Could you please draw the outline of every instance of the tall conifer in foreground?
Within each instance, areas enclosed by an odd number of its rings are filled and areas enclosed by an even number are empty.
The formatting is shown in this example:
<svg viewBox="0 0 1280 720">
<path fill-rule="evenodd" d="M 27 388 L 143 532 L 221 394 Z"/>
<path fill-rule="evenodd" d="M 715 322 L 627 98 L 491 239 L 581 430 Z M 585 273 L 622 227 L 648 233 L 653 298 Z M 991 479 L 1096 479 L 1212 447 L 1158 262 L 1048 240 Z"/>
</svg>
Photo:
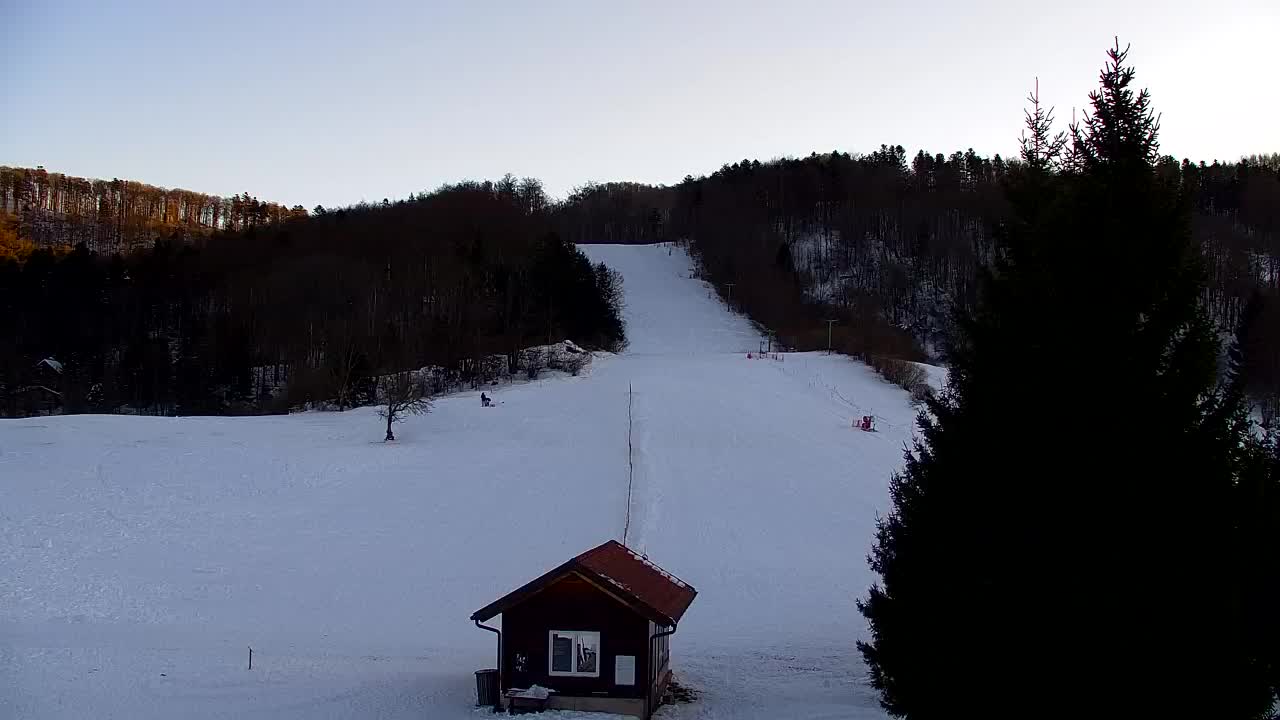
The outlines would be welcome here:
<svg viewBox="0 0 1280 720">
<path fill-rule="evenodd" d="M 983 277 L 980 300 L 952 346 L 950 386 L 919 419 L 921 435 L 891 487 L 893 513 L 882 519 L 869 562 L 882 579 L 858 605 L 871 624 L 872 640 L 859 644 L 886 710 L 903 717 L 1218 717 L 1241 694 L 1240 605 L 1235 573 L 1225 572 L 1234 542 L 1233 498 L 1246 428 L 1236 394 L 1216 391 L 1218 343 L 1200 307 L 1203 273 L 1181 188 L 1156 173 L 1159 127 L 1147 92 L 1132 89 L 1134 73 L 1117 43 L 1090 98 L 1093 111 L 1072 131 L 1065 159 L 1038 102 L 1028 117 L 1021 162 L 1007 189 L 1015 214 L 1001 234 L 997 260 Z M 1234 705 L 1231 717 L 1257 717 L 1267 709 L 1257 701 Z"/>
</svg>

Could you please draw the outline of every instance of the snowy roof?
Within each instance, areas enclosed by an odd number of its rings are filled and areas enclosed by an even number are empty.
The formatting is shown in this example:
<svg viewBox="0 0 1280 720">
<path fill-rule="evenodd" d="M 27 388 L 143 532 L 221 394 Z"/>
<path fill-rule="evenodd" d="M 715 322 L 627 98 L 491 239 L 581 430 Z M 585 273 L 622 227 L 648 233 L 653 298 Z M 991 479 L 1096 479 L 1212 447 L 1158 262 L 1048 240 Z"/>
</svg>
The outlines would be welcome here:
<svg viewBox="0 0 1280 720">
<path fill-rule="evenodd" d="M 473 620 L 484 621 L 509 609 L 544 587 L 570 573 L 576 572 L 613 589 L 641 614 L 661 625 L 675 625 L 697 595 L 693 587 L 616 541 L 610 540 L 581 554 L 471 615 Z"/>
</svg>

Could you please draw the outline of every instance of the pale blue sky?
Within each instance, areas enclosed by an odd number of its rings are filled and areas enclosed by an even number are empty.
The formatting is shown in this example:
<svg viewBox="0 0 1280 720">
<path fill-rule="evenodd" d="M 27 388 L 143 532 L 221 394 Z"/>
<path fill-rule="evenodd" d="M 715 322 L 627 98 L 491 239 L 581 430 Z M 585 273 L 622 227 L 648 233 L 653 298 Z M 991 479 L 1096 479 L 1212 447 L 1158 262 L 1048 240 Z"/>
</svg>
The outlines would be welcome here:
<svg viewBox="0 0 1280 720">
<path fill-rule="evenodd" d="M 1237 159 L 1242 153 L 1279 151 L 1280 2 L 1275 0 L 1007 2 L 671 2 L 298 2 L 279 0 L 208 2 L 0 0 L 0 164 L 34 166 L 86 177 L 119 177 L 219 194 L 241 192 L 310 208 L 397 197 L 459 179 L 497 177 L 506 172 L 540 177 L 557 197 L 588 179 L 671 183 L 737 160 L 840 150 L 869 152 L 884 142 L 945 153 L 971 147 L 985 154 L 1015 152 L 1025 98 L 1038 74 L 1043 101 L 1057 106 L 1062 125 L 1086 100 L 1114 34 L 1133 44 L 1132 58 L 1163 116 L 1163 149 L 1180 157 Z"/>
</svg>

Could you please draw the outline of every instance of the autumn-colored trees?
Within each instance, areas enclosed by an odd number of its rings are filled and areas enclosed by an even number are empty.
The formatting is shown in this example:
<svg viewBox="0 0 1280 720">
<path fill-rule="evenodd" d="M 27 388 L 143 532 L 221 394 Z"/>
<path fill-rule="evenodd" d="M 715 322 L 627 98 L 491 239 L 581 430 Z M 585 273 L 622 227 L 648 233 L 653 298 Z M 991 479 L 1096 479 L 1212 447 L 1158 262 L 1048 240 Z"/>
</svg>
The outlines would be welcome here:
<svg viewBox="0 0 1280 720">
<path fill-rule="evenodd" d="M 742 160 L 671 187 L 625 183 L 585 184 L 560 203 L 549 201 L 538 180 L 509 176 L 490 183 L 465 183 L 411 196 L 409 201 L 350 208 L 307 211 L 258 201 L 247 194 L 222 198 L 122 181 L 92 181 L 36 170 L 0 168 L 0 259 L 26 260 L 40 247 L 66 253 L 77 244 L 100 256 L 119 255 L 129 271 L 163 239 L 174 255 L 187 246 L 235 282 L 215 297 L 223 304 L 270 303 L 238 318 L 252 339 L 271 332 L 289 344 L 289 362 L 269 361 L 274 377 L 288 374 L 291 394 L 329 399 L 344 406 L 360 393 L 358 379 L 363 355 L 340 350 L 377 339 L 362 318 L 385 312 L 389 287 L 416 287 L 423 293 L 393 302 L 429 305 L 434 356 L 442 367 L 472 367 L 485 352 L 503 354 L 514 368 L 526 341 L 574 333 L 557 317 L 567 310 L 532 279 L 534 241 L 555 229 L 564 243 L 688 241 L 704 275 L 734 308 L 745 312 L 791 347 L 826 348 L 828 319 L 836 319 L 831 342 L 838 350 L 863 355 L 916 358 L 938 353 L 952 329 L 953 309 L 975 301 L 978 274 L 992 259 L 994 234 L 1009 215 L 1004 189 L 1011 163 L 972 151 L 908 156 L 902 146 L 886 146 L 864 156 L 838 152 L 770 161 Z M 1249 388 L 1268 414 L 1280 415 L 1280 237 L 1280 159 L 1262 154 L 1233 164 L 1159 160 L 1156 171 L 1187 193 L 1193 207 L 1192 225 L 1210 276 L 1203 300 L 1220 330 L 1227 334 L 1245 322 L 1257 325 L 1248 345 Z M 301 339 L 297 323 L 270 329 L 264 319 L 278 307 L 299 307 L 322 316 Z M 439 242 L 457 243 L 464 250 L 407 257 L 408 249 Z M 394 267 L 395 284 L 386 287 L 387 267 L 352 249 L 411 261 Z M 1089 278 L 1080 278 L 1080 293 L 1089 293 Z M 534 333 L 531 317 L 541 317 L 542 330 Z M 146 355 L 136 346 L 129 359 Z"/>
<path fill-rule="evenodd" d="M 67 247 L 83 244 L 90 249 L 108 253 L 125 251 L 148 245 L 157 238 L 187 241 L 221 230 L 235 231 L 275 224 L 307 214 L 299 205 L 292 208 L 258 200 L 247 193 L 225 198 L 179 189 L 167 189 L 128 180 L 93 180 L 48 172 L 42 167 L 31 169 L 0 166 L 0 210 L 12 214 L 16 219 L 15 231 L 18 237 L 36 247 Z"/>
<path fill-rule="evenodd" d="M 0 262 L 0 416 L 50 412 L 134 412 L 152 414 L 212 414 L 273 412 L 314 404 L 350 407 L 385 397 L 387 379 L 429 366 L 433 393 L 460 383 L 478 383 L 518 371 L 523 348 L 568 338 L 593 347 L 615 347 L 623 340 L 615 280 L 551 231 L 546 199 L 537 183 L 462 183 L 396 203 L 352 207 L 236 231 L 221 230 L 190 242 L 162 239 L 133 252 L 106 255 L 82 245 L 60 255 L 45 247 L 23 257 Z"/>
<path fill-rule="evenodd" d="M 0 209 L 0 261 L 7 260 L 25 260 L 35 246 L 28 241 L 19 239 L 17 228 L 17 219 L 15 215 Z"/>
</svg>

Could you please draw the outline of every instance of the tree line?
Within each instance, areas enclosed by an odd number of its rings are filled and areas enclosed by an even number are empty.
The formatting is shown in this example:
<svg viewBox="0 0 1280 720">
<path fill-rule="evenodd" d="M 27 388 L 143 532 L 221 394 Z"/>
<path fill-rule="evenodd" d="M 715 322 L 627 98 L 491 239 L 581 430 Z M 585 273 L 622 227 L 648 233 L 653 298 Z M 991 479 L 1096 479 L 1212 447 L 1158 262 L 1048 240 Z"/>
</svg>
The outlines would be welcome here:
<svg viewBox="0 0 1280 720">
<path fill-rule="evenodd" d="M 50 172 L 41 167 L 33 169 L 0 166 L 0 257 L 29 253 L 36 248 L 73 247 L 81 244 L 92 251 L 110 254 L 147 246 L 157 237 L 185 242 L 221 230 L 234 232 L 279 223 L 308 214 L 301 206 L 290 207 L 253 198 L 247 192 L 227 198 L 179 189 L 167 189 L 134 181 L 89 179 Z"/>
<path fill-rule="evenodd" d="M 735 308 L 746 312 L 785 346 L 807 349 L 827 347 L 866 358 L 926 359 L 944 356 L 955 310 L 973 306 L 979 273 L 993 261 L 994 237 L 1011 212 L 1004 188 L 1021 158 L 984 157 L 971 150 L 943 155 L 920 151 L 910 159 L 901 145 L 885 145 L 866 155 L 835 152 L 769 161 L 743 160 L 669 187 L 625 182 L 583 185 L 559 203 L 548 199 L 537 179 L 506 177 L 491 184 L 492 192 L 548 225 L 569 243 L 687 241 L 702 273 Z M 1160 175 L 1175 180 L 1190 199 L 1193 232 L 1209 272 L 1204 301 L 1220 331 L 1231 335 L 1243 319 L 1251 325 L 1243 360 L 1248 395 L 1268 417 L 1280 416 L 1280 154 L 1250 156 L 1234 163 L 1195 163 L 1162 156 L 1155 164 Z M 158 238 L 186 244 L 282 224 L 308 215 L 301 207 L 287 209 L 243 195 L 227 199 L 124 181 L 90 181 L 37 170 L 0 168 L 0 237 L 0 257 L 23 257 L 39 246 L 65 252 L 78 243 L 104 256 L 150 245 Z M 1083 296 L 1092 290 L 1086 276 L 1076 291 Z M 828 337 L 826 319 L 838 320 Z"/>
<path fill-rule="evenodd" d="M 607 183 L 589 183 L 573 189 L 566 199 L 556 204 L 554 212 L 558 230 L 562 236 L 577 244 L 649 244 L 669 241 L 671 237 L 668 228 L 673 193 L 670 189 L 629 182 L 611 182 Z"/>
<path fill-rule="evenodd" d="M 911 158 L 901 145 L 884 145 L 865 155 L 836 152 L 762 162 L 746 159 L 670 187 L 615 183 L 580 187 L 556 211 L 560 232 L 578 242 L 620 242 L 687 241 L 704 275 L 726 300 L 792 347 L 810 349 L 827 347 L 827 319 L 839 320 L 830 333 L 834 349 L 861 357 L 886 356 L 907 359 L 944 358 L 956 311 L 973 307 L 981 271 L 993 262 L 996 235 L 1012 215 L 1006 188 L 1023 159 L 981 156 L 971 149 L 944 155 L 921 151 Z M 1249 346 L 1243 349 L 1249 396 L 1271 417 L 1280 416 L 1280 154 L 1250 156 L 1234 163 L 1178 161 L 1165 155 L 1154 161 L 1155 171 L 1188 197 L 1193 236 L 1201 249 L 1208 276 L 1203 299 L 1218 329 L 1230 336 L 1244 319 L 1249 323 Z M 1089 273 L 1082 274 L 1072 294 L 1083 302 L 1095 288 Z M 1100 249 L 1095 261 L 1100 269 L 1113 259 Z"/>
<path fill-rule="evenodd" d="M 539 183 L 504 181 L 460 183 L 398 202 L 348 207 L 261 225 L 224 227 L 182 241 L 158 236 L 146 248 L 108 254 L 81 242 L 69 251 L 42 248 L 0 261 L 0 336 L 13 339 L 0 348 L 0 408 L 7 416 L 52 412 L 132 412 L 154 414 L 215 414 L 275 412 L 317 404 L 343 408 L 378 401 L 387 389 L 378 385 L 387 376 L 430 366 L 433 390 L 488 381 L 523 368 L 523 348 L 570 338 L 589 347 L 616 348 L 624 341 L 619 277 L 603 265 L 593 266 L 576 248 L 555 233 Z"/>
</svg>

